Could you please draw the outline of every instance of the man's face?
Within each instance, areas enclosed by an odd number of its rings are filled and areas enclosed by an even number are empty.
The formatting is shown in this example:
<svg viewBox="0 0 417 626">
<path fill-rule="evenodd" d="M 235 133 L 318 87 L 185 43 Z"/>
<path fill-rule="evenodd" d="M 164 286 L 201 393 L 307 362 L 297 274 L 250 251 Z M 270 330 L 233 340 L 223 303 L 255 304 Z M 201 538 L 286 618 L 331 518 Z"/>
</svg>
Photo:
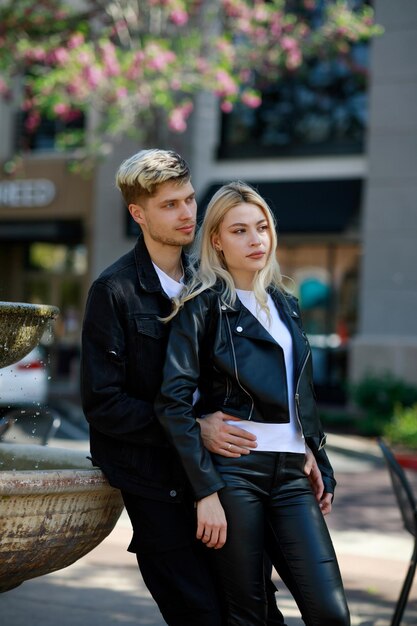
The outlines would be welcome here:
<svg viewBox="0 0 417 626">
<path fill-rule="evenodd" d="M 129 209 L 133 218 L 141 227 L 145 238 L 163 244 L 173 246 L 185 246 L 193 241 L 195 233 L 197 208 L 194 189 L 190 181 L 179 186 L 170 180 L 160 185 L 154 196 L 140 200 L 140 204 L 130 204 Z"/>
</svg>

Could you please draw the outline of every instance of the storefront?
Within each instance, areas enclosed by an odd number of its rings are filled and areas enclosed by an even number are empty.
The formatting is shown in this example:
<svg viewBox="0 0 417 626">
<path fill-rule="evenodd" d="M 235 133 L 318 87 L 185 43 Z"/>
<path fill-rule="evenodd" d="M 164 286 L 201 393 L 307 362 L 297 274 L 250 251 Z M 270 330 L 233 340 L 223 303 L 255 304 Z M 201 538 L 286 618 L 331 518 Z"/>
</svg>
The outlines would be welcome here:
<svg viewBox="0 0 417 626">
<path fill-rule="evenodd" d="M 60 316 L 54 326 L 54 335 L 51 339 L 51 365 L 54 376 L 70 376 L 79 350 L 80 323 L 85 300 L 88 279 L 87 275 L 93 180 L 84 178 L 69 171 L 67 161 L 59 158 L 31 158 L 23 161 L 15 175 L 11 178 L 0 173 L 0 299 L 4 300 L 54 304 L 60 308 Z"/>
</svg>

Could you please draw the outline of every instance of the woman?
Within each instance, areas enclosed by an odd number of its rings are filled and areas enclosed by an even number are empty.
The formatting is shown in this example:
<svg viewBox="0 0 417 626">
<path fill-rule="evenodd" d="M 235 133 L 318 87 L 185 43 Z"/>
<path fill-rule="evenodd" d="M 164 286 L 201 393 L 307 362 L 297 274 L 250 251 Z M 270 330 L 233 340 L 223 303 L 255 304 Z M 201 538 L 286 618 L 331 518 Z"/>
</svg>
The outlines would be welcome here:
<svg viewBox="0 0 417 626">
<path fill-rule="evenodd" d="M 256 191 L 244 183 L 238 182 L 223 186 L 210 201 L 199 235 L 196 252 L 200 259 L 198 272 L 184 294 L 175 303 L 163 383 L 156 405 L 156 413 L 178 452 L 197 500 L 197 537 L 214 550 L 212 559 L 223 594 L 228 625 L 263 626 L 267 623 L 263 567 L 264 544 L 276 568 L 297 602 L 305 624 L 309 626 L 348 626 L 350 619 L 337 561 L 322 513 L 303 471 L 306 442 L 316 456 L 329 498 L 335 486 L 332 468 L 322 447 L 325 440 L 315 405 L 312 378 L 311 352 L 301 322 L 297 301 L 285 291 L 276 257 L 276 234 L 271 211 Z M 234 423 L 256 434 L 258 446 L 250 455 L 233 458 L 210 455 L 202 444 L 197 417 L 219 409 L 244 421 Z M 192 406 L 196 388 L 200 393 L 200 400 Z"/>
</svg>

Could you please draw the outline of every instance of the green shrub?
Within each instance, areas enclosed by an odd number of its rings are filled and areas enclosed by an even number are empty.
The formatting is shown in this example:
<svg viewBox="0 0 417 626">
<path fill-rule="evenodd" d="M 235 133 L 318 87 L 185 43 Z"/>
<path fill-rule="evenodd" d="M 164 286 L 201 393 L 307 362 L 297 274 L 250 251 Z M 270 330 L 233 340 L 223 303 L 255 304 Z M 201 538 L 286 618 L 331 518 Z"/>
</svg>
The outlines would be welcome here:
<svg viewBox="0 0 417 626">
<path fill-rule="evenodd" d="M 320 406 L 320 418 L 326 432 L 327 431 L 339 433 L 356 433 L 358 420 L 357 416 L 353 414 L 350 409 L 328 407 L 324 406 Z"/>
<path fill-rule="evenodd" d="M 357 384 L 352 386 L 350 390 L 351 396 L 356 405 L 359 407 L 361 414 L 358 424 L 358 428 L 362 434 L 369 435 L 381 435 L 385 427 L 392 419 L 396 406 L 410 407 L 417 403 L 417 387 L 410 384 L 389 374 L 381 376 L 368 375 Z"/>
<path fill-rule="evenodd" d="M 384 436 L 391 444 L 403 446 L 409 448 L 417 449 L 417 403 L 410 407 L 405 407 L 397 406 L 394 411 L 394 415 L 390 422 L 385 425 L 383 432 Z"/>
</svg>

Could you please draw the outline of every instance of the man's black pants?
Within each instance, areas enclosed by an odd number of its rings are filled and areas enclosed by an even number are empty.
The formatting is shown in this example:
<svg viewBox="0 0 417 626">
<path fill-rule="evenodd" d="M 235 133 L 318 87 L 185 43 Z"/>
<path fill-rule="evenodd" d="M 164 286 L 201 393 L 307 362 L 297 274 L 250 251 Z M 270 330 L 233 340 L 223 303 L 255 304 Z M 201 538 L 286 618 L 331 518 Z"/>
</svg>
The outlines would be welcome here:
<svg viewBox="0 0 417 626">
<path fill-rule="evenodd" d="M 122 492 L 124 501 L 134 532 L 129 551 L 136 553 L 139 566 L 144 582 L 158 606 L 164 619 L 169 626 L 219 626 L 223 624 L 213 575 L 210 569 L 208 550 L 201 542 L 195 539 L 196 529 L 196 517 L 192 501 L 171 503 L 144 498 L 138 495 Z M 274 596 L 275 589 L 269 578 L 270 565 L 266 570 L 268 596 L 268 626 L 285 626 L 283 618 L 277 608 Z"/>
</svg>

